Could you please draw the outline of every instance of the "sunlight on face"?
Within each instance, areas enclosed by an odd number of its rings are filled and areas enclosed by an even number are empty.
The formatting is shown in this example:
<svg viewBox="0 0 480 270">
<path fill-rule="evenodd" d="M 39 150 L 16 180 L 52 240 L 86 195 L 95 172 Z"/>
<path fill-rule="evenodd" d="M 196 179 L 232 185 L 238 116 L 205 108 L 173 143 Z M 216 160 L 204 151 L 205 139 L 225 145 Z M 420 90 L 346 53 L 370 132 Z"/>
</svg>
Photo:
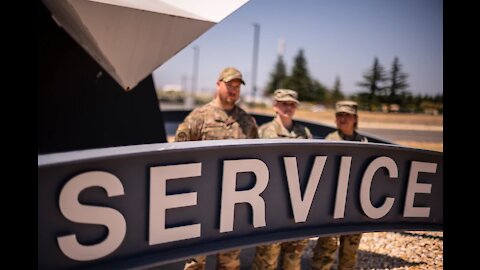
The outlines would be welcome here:
<svg viewBox="0 0 480 270">
<path fill-rule="evenodd" d="M 217 83 L 218 95 L 221 103 L 225 105 L 232 106 L 236 103 L 240 96 L 241 85 L 241 81 L 236 79 L 233 80 L 228 82 L 220 81 Z"/>
<path fill-rule="evenodd" d="M 276 101 L 274 107 L 274 111 L 282 117 L 294 118 L 293 117 L 294 115 L 297 107 L 297 103 L 290 101 Z"/>
<path fill-rule="evenodd" d="M 352 114 L 341 112 L 340 113 L 336 113 L 336 124 L 338 129 L 342 131 L 342 133 L 349 134 L 353 133 L 353 132 L 355 128 L 356 116 Z"/>
</svg>

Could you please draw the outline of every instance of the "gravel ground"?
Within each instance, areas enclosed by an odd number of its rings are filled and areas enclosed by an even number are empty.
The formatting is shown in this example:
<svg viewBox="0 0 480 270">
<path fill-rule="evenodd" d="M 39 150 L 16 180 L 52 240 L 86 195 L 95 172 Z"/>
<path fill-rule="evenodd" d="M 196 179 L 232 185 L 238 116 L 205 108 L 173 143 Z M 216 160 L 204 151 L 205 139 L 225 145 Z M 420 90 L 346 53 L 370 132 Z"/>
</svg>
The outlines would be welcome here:
<svg viewBox="0 0 480 270">
<path fill-rule="evenodd" d="M 382 232 L 364 233 L 362 237 L 358 253 L 356 270 L 391 269 L 400 270 L 443 269 L 443 232 L 413 231 L 405 231 L 403 232 Z M 242 249 L 240 256 L 241 258 L 241 270 L 251 270 L 251 265 L 255 252 L 255 247 Z M 316 238 L 311 238 L 309 244 L 302 257 L 302 269 L 305 270 L 311 269 L 311 264 L 312 250 L 316 242 Z M 147 269 L 151 270 L 182 270 L 184 265 L 184 261 L 179 261 L 174 263 Z M 209 255 L 207 258 L 206 270 L 215 270 L 215 255 Z M 337 270 L 336 265 L 332 270 Z"/>
<path fill-rule="evenodd" d="M 443 232 L 411 231 L 403 232 L 384 232 L 364 233 L 361 241 L 357 259 L 357 265 L 356 269 L 394 269 L 398 270 L 443 269 Z M 309 261 L 312 255 L 312 249 L 315 244 L 314 239 L 311 239 L 308 247 L 304 254 L 304 259 L 307 259 L 307 265 L 303 265 L 303 269 L 309 269 L 310 264 Z"/>
</svg>

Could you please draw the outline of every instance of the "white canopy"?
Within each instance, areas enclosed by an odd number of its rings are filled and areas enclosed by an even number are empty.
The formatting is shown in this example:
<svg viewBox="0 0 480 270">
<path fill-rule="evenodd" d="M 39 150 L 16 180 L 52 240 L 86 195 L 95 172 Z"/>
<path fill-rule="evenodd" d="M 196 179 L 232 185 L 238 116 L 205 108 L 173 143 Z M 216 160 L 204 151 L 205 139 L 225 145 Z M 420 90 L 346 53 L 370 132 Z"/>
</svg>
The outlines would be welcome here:
<svg viewBox="0 0 480 270">
<path fill-rule="evenodd" d="M 54 19 L 63 28 L 126 90 L 130 90 L 162 64 L 214 25 L 250 0 L 105 0 L 42 0 L 51 12 Z"/>
</svg>

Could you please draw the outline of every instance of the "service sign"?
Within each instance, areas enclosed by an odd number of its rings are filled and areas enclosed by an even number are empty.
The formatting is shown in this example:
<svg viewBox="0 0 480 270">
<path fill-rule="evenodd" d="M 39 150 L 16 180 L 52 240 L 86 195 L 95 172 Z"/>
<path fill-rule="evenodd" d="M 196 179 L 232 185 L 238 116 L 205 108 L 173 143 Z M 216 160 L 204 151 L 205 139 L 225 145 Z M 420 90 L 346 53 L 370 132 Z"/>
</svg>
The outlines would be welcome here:
<svg viewBox="0 0 480 270">
<path fill-rule="evenodd" d="M 38 269 L 85 269 L 126 268 L 152 266 L 184 259 L 199 254 L 210 254 L 222 250 L 284 240 L 326 235 L 376 231 L 443 230 L 443 153 L 384 144 L 328 141 L 320 140 L 257 140 L 208 141 L 156 144 L 109 148 L 45 155 L 40 155 L 38 165 Z"/>
</svg>

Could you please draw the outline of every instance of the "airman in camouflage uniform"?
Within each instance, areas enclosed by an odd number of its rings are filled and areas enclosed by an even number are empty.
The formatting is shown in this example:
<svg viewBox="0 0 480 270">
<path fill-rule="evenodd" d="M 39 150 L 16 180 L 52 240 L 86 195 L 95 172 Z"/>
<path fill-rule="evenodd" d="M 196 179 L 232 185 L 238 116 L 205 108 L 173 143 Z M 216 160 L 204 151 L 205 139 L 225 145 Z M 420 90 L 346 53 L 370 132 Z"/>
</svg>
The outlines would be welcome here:
<svg viewBox="0 0 480 270">
<path fill-rule="evenodd" d="M 270 122 L 266 123 L 259 128 L 260 138 L 295 138 L 312 139 L 312 134 L 308 128 L 293 121 L 293 116 L 298 105 L 297 92 L 287 89 L 279 89 L 274 92 L 274 110 L 277 116 Z M 304 250 L 308 243 L 308 239 L 257 246 L 255 256 L 252 265 L 252 270 L 266 270 L 277 269 L 278 259 L 280 255 L 281 251 L 283 251 L 282 269 L 291 270 L 297 270 L 301 269 L 301 258 Z"/>
<path fill-rule="evenodd" d="M 259 134 L 260 138 L 292 138 L 309 139 L 313 137 L 309 129 L 306 127 L 297 123 L 293 123 L 291 130 L 288 129 L 278 122 L 278 116 L 274 120 L 259 127 Z"/>
<path fill-rule="evenodd" d="M 235 104 L 239 98 L 241 84 L 245 84 L 243 80 L 242 75 L 236 68 L 230 67 L 226 67 L 220 74 L 217 83 L 217 90 L 215 98 L 211 102 L 192 111 L 179 126 L 176 132 L 175 141 L 191 141 L 206 140 L 237 139 L 258 138 L 258 132 L 257 125 L 254 118 Z M 225 270 L 240 270 L 240 249 L 217 253 L 217 264 L 216 269 Z M 206 256 L 198 256 L 187 261 L 184 268 L 186 270 L 205 270 Z"/>
<path fill-rule="evenodd" d="M 338 240 L 340 241 L 338 267 L 339 270 L 354 269 L 356 264 L 356 257 L 362 234 L 351 234 L 353 235 L 331 236 L 318 238 L 317 243 L 313 250 L 312 265 L 312 270 L 327 270 L 331 269 L 335 260 L 335 253 L 338 247 Z M 337 130 L 327 135 L 325 139 L 328 140 L 343 140 L 364 142 L 368 142 L 367 138 L 361 135 L 356 132 L 358 125 L 357 103 L 352 101 L 340 101 L 336 103 L 336 120 Z"/>
<path fill-rule="evenodd" d="M 244 110 L 237 106 L 233 107 L 231 111 L 227 111 L 217 106 L 215 100 L 213 100 L 207 104 L 192 111 L 179 126 L 176 132 L 175 141 L 188 141 L 209 140 L 232 139 L 237 139 L 258 138 L 258 132 L 255 120 L 251 115 L 247 114 Z"/>
</svg>

